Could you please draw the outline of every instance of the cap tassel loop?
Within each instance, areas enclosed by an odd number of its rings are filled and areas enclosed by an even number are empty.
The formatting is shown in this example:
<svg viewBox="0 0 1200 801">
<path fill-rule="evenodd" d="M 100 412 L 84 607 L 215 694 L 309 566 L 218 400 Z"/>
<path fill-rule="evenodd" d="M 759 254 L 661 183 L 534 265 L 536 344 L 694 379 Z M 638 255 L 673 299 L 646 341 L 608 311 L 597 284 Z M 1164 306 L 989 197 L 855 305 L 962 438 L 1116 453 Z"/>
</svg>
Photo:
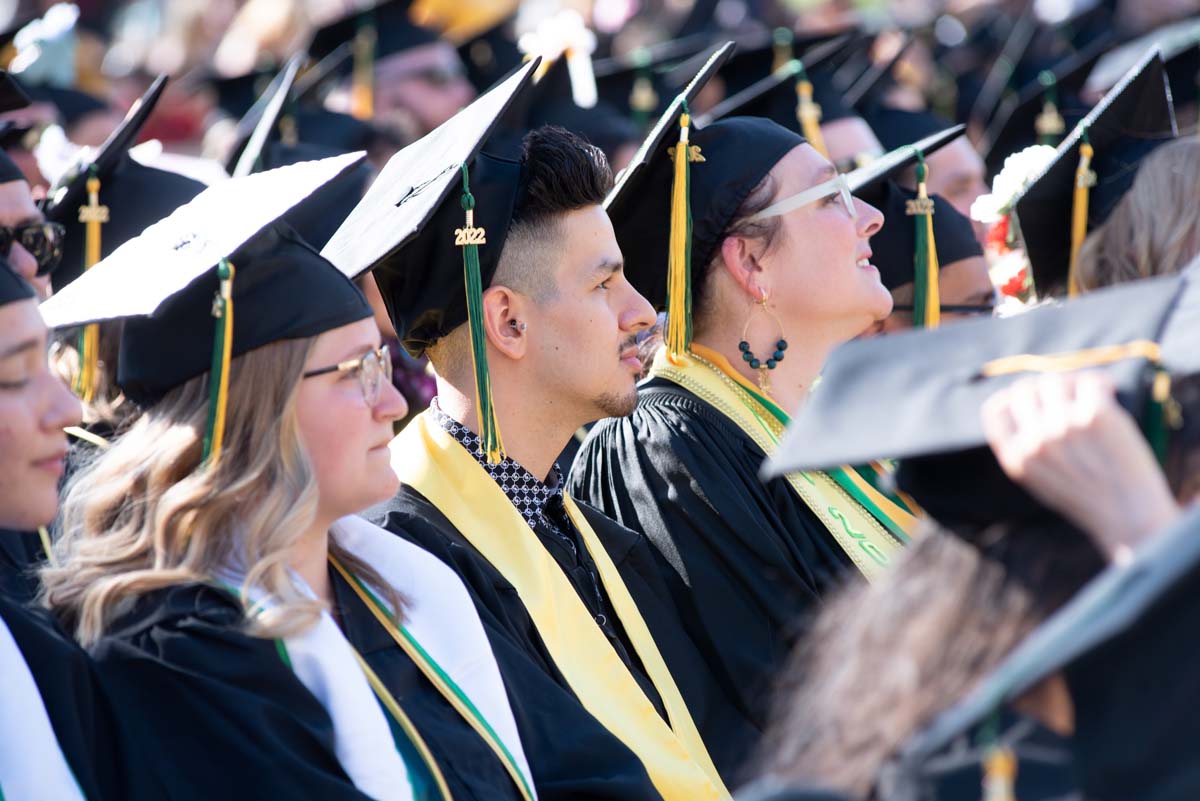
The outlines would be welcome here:
<svg viewBox="0 0 1200 801">
<path fill-rule="evenodd" d="M 505 451 L 494 409 L 487 358 L 487 344 L 483 316 L 482 283 L 478 247 L 486 243 L 486 229 L 474 226 L 475 199 L 470 191 L 468 169 L 465 163 L 461 166 L 463 186 L 461 204 L 465 214 L 465 226 L 455 230 L 455 245 L 463 248 L 466 299 L 475 381 L 477 418 L 480 438 L 489 464 L 497 464 L 505 459 Z"/>
<path fill-rule="evenodd" d="M 823 157 L 828 158 L 828 151 L 820 127 L 820 122 L 822 115 L 822 110 L 813 98 L 814 88 L 804 69 L 802 64 L 799 69 L 796 88 L 798 98 L 797 109 L 797 115 L 803 135 L 808 141 Z"/>
<path fill-rule="evenodd" d="M 926 182 L 928 169 L 922 154 L 918 152 L 918 162 L 916 172 L 918 198 L 906 202 L 906 215 L 916 217 L 914 264 L 914 328 L 937 328 L 940 324 L 939 266 L 933 227 L 934 203 L 928 195 Z"/>
<path fill-rule="evenodd" d="M 353 72 L 350 107 L 351 115 L 357 119 L 365 121 L 372 119 L 374 115 L 374 80 L 375 56 L 377 40 L 377 31 L 372 21 L 363 21 L 359 26 L 353 42 Z"/>
<path fill-rule="evenodd" d="M 690 115 L 686 101 L 679 119 L 680 129 L 678 145 L 669 149 L 674 168 L 671 201 L 668 264 L 668 319 L 665 340 L 668 356 L 677 364 L 678 358 L 689 350 L 692 338 L 691 277 L 690 267 L 692 220 L 690 208 L 689 175 L 689 162 L 704 162 L 700 147 L 689 145 Z"/>
<path fill-rule="evenodd" d="M 232 348 L 234 318 L 233 313 L 232 286 L 235 273 L 234 265 L 225 258 L 218 264 L 219 289 L 214 298 L 212 314 L 216 320 L 212 363 L 210 373 L 210 388 L 208 416 L 203 444 L 203 459 L 212 467 L 216 467 L 221 457 L 226 417 L 229 376 Z"/>
<path fill-rule="evenodd" d="M 101 260 L 102 244 L 101 226 L 109 221 L 109 209 L 98 202 L 101 183 L 93 164 L 86 184 L 88 203 L 79 208 L 78 216 L 79 222 L 85 224 L 84 272 Z M 74 392 L 85 402 L 93 401 L 97 392 L 99 344 L 99 325 L 94 323 L 86 326 L 80 334 L 77 343 L 80 364 L 75 383 Z"/>
<path fill-rule="evenodd" d="M 1087 226 L 1089 211 L 1090 189 L 1096 184 L 1097 176 L 1090 166 L 1095 152 L 1089 141 L 1085 129 L 1080 147 L 1080 157 L 1076 176 L 1072 210 L 1071 243 L 1068 277 L 1068 297 L 1076 297 L 1079 293 L 1077 269 L 1078 255 L 1087 234 Z"/>
</svg>

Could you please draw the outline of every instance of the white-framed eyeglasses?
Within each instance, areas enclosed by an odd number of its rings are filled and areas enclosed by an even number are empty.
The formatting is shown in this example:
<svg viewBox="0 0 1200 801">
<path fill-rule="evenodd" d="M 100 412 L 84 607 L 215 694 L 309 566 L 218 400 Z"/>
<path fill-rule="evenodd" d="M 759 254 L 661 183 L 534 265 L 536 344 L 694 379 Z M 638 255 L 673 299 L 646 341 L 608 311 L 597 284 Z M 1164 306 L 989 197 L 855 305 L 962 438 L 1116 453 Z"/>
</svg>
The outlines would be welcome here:
<svg viewBox="0 0 1200 801">
<path fill-rule="evenodd" d="M 744 220 L 746 222 L 753 222 L 779 216 L 812 204 L 838 194 L 851 218 L 857 218 L 857 210 L 849 184 L 844 174 L 838 174 L 833 178 L 773 204 Z"/>
</svg>

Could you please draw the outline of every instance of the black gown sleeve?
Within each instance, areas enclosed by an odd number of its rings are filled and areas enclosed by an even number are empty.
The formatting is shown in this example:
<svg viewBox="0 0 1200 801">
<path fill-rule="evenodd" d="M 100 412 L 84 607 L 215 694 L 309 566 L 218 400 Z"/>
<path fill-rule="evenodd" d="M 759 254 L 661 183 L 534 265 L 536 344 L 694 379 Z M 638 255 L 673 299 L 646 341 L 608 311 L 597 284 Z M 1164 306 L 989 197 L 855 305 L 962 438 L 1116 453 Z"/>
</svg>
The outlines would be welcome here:
<svg viewBox="0 0 1200 801">
<path fill-rule="evenodd" d="M 325 709 L 284 662 L 274 641 L 250 636 L 242 630 L 242 608 L 232 596 L 211 586 L 192 584 L 152 593 L 142 598 L 93 649 L 97 674 L 116 711 L 133 785 L 127 798 L 181 801 L 224 799 L 310 799 L 314 801 L 368 801 L 346 775 L 334 752 L 334 727 Z"/>
<path fill-rule="evenodd" d="M 657 801 L 661 800 L 638 757 L 596 720 L 579 702 L 553 661 L 515 589 L 453 527 L 441 512 L 413 489 L 403 486 L 397 497 L 366 514 L 370 520 L 437 556 L 463 580 L 478 612 L 500 670 L 539 798 L 543 801 L 595 800 Z"/>
<path fill-rule="evenodd" d="M 798 623 L 814 602 L 837 582 L 851 563 L 815 516 L 782 478 L 763 483 L 757 475 L 765 456 L 761 450 L 733 424 L 698 398 L 670 383 L 654 379 L 641 387 L 638 406 L 632 417 L 604 420 L 594 428 L 576 459 L 569 481 L 571 492 L 621 524 L 645 535 L 657 552 L 668 587 L 688 633 L 718 681 L 730 694 L 725 700 L 762 730 L 767 724 L 767 696 L 776 671 L 783 666 L 798 633 Z M 701 730 L 706 742 L 713 742 L 721 733 Z M 676 675 L 687 666 L 670 665 Z"/>
<path fill-rule="evenodd" d="M 40 536 L 36 531 L 14 531 L 0 528 L 0 591 L 11 600 L 24 604 L 31 604 L 39 591 L 37 571 L 45 561 L 45 555 Z"/>
</svg>

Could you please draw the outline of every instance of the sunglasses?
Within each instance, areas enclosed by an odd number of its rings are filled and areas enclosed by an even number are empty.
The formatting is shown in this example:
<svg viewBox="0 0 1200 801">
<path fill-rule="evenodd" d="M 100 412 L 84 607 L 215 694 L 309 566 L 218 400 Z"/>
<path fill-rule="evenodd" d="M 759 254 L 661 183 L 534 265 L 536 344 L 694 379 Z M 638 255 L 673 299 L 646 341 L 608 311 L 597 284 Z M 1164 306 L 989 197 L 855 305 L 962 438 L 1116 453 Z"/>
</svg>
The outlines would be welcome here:
<svg viewBox="0 0 1200 801">
<path fill-rule="evenodd" d="M 38 265 L 37 276 L 47 275 L 57 268 L 61 260 L 66 231 L 62 224 L 50 222 L 36 222 L 17 226 L 0 226 L 0 254 L 8 257 L 14 244 L 19 244 L 34 257 Z"/>
<path fill-rule="evenodd" d="M 304 373 L 302 377 L 306 379 L 332 373 L 339 373 L 356 371 L 364 400 L 369 407 L 373 407 L 378 403 L 384 383 L 390 383 L 393 375 L 393 367 L 389 349 L 386 344 L 379 348 L 368 352 L 359 358 L 348 360 L 331 366 L 315 369 Z"/>
<path fill-rule="evenodd" d="M 744 220 L 746 222 L 754 222 L 783 215 L 820 201 L 839 196 L 847 212 L 853 220 L 857 218 L 857 211 L 848 181 L 844 174 L 838 174 L 834 178 L 777 202 Z"/>
</svg>

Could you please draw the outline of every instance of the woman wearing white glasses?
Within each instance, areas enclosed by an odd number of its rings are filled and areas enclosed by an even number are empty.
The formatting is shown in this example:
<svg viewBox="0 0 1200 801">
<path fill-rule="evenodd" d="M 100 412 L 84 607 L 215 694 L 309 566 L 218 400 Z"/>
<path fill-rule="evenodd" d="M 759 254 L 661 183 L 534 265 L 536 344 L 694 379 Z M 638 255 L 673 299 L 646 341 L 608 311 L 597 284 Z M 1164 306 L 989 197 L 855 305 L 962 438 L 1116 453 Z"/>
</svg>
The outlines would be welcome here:
<svg viewBox="0 0 1200 801">
<path fill-rule="evenodd" d="M 762 482 L 759 471 L 793 412 L 814 388 L 829 352 L 891 313 L 892 299 L 871 262 L 870 238 L 882 225 L 882 214 L 850 193 L 863 174 L 842 175 L 801 137 L 766 119 L 735 117 L 690 131 L 681 95 L 609 198 L 608 207 L 632 282 L 652 303 L 669 308 L 664 342 L 639 390 L 639 404 L 632 417 L 601 422 L 593 431 L 574 462 L 572 492 L 625 525 L 645 534 L 655 545 L 689 632 L 725 685 L 720 703 L 709 702 L 702 732 L 711 747 L 721 741 L 722 716 L 745 715 L 761 731 L 767 722 L 766 694 L 795 637 L 797 618 L 851 570 L 871 576 L 886 566 L 915 523 L 910 507 L 876 488 L 877 470 L 848 468 Z M 724 767 L 742 760 L 755 743 L 724 741 Z M 872 178 L 895 168 L 896 160 L 886 158 Z M 687 163 L 677 163 L 677 144 L 686 148 Z"/>
</svg>

